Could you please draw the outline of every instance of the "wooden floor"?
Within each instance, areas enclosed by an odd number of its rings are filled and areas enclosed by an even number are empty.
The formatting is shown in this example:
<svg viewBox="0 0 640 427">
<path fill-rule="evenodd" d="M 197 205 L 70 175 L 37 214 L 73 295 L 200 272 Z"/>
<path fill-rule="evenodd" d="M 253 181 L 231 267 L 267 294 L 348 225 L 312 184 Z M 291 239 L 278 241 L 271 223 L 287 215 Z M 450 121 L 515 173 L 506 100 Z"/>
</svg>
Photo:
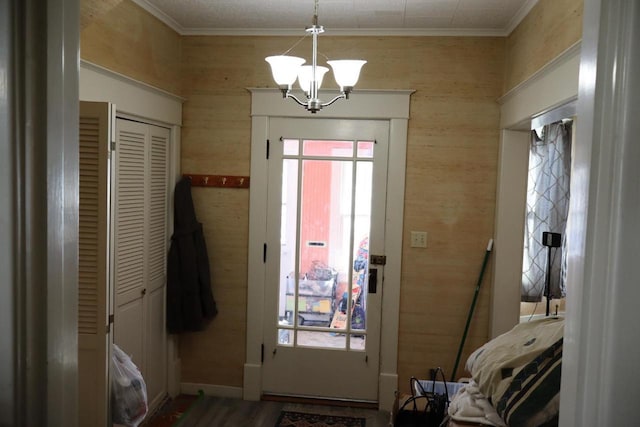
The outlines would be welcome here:
<svg viewBox="0 0 640 427">
<path fill-rule="evenodd" d="M 180 422 L 178 427 L 274 427 L 282 410 L 358 417 L 366 418 L 366 427 L 387 427 L 389 423 L 389 413 L 372 409 L 336 406 L 317 405 L 271 401 L 246 401 L 238 399 L 203 396 L 197 403 L 193 405 Z"/>
</svg>

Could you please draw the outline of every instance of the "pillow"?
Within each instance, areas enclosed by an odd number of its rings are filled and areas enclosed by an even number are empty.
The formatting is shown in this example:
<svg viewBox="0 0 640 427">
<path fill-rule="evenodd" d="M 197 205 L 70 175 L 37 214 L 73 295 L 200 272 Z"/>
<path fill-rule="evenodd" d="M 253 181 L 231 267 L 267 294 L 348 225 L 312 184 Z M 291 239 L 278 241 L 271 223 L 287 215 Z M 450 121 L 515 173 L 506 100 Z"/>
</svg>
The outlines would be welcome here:
<svg viewBox="0 0 640 427">
<path fill-rule="evenodd" d="M 480 390 L 490 401 L 509 426 L 538 426 L 557 422 L 559 403 L 560 380 L 564 321 L 559 318 L 544 318 L 516 325 L 512 330 L 493 339 L 472 353 L 468 359 L 466 366 Z"/>
</svg>

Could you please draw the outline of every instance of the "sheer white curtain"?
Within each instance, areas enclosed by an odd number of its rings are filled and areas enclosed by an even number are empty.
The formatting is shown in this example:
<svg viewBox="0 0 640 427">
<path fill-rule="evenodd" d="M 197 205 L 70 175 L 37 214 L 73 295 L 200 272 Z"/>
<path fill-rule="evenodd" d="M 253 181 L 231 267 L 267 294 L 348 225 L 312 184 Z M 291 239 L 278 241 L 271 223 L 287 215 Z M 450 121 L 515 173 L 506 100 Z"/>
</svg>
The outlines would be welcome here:
<svg viewBox="0 0 640 427">
<path fill-rule="evenodd" d="M 566 295 L 565 278 L 565 231 L 568 213 L 570 192 L 571 144 L 572 121 L 564 121 L 545 126 L 540 132 L 532 131 L 531 138 L 527 195 L 521 299 L 524 302 L 536 302 L 541 300 L 544 292 L 548 252 L 548 248 L 542 244 L 542 232 L 553 232 L 562 234 L 562 248 L 551 248 L 550 298 L 561 298 Z"/>
</svg>

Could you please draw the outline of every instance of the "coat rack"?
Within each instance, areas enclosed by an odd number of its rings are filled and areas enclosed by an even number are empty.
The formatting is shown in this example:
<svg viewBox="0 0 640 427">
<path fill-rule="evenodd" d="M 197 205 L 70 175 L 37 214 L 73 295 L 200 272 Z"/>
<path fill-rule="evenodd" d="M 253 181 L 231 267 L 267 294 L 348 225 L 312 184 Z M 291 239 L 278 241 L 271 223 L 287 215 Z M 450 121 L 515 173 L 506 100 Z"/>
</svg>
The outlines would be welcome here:
<svg viewBox="0 0 640 427">
<path fill-rule="evenodd" d="M 190 179 L 192 187 L 208 187 L 231 188 L 249 188 L 250 180 L 249 176 L 210 175 L 183 174 L 183 177 Z"/>
</svg>

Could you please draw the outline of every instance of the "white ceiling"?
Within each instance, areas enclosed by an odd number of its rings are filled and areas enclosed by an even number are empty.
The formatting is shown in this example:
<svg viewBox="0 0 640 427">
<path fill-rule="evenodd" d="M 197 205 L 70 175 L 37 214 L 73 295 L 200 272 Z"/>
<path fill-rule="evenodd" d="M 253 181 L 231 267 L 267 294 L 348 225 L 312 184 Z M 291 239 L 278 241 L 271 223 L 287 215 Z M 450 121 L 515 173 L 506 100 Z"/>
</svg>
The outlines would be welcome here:
<svg viewBox="0 0 640 427">
<path fill-rule="evenodd" d="M 537 0 L 319 0 L 319 24 L 324 26 L 328 35 L 472 35 L 503 36 L 508 35 L 537 2 Z M 314 0 L 133 0 L 181 34 L 186 35 L 244 35 L 301 35 L 305 27 L 311 24 L 314 8 Z"/>
</svg>

